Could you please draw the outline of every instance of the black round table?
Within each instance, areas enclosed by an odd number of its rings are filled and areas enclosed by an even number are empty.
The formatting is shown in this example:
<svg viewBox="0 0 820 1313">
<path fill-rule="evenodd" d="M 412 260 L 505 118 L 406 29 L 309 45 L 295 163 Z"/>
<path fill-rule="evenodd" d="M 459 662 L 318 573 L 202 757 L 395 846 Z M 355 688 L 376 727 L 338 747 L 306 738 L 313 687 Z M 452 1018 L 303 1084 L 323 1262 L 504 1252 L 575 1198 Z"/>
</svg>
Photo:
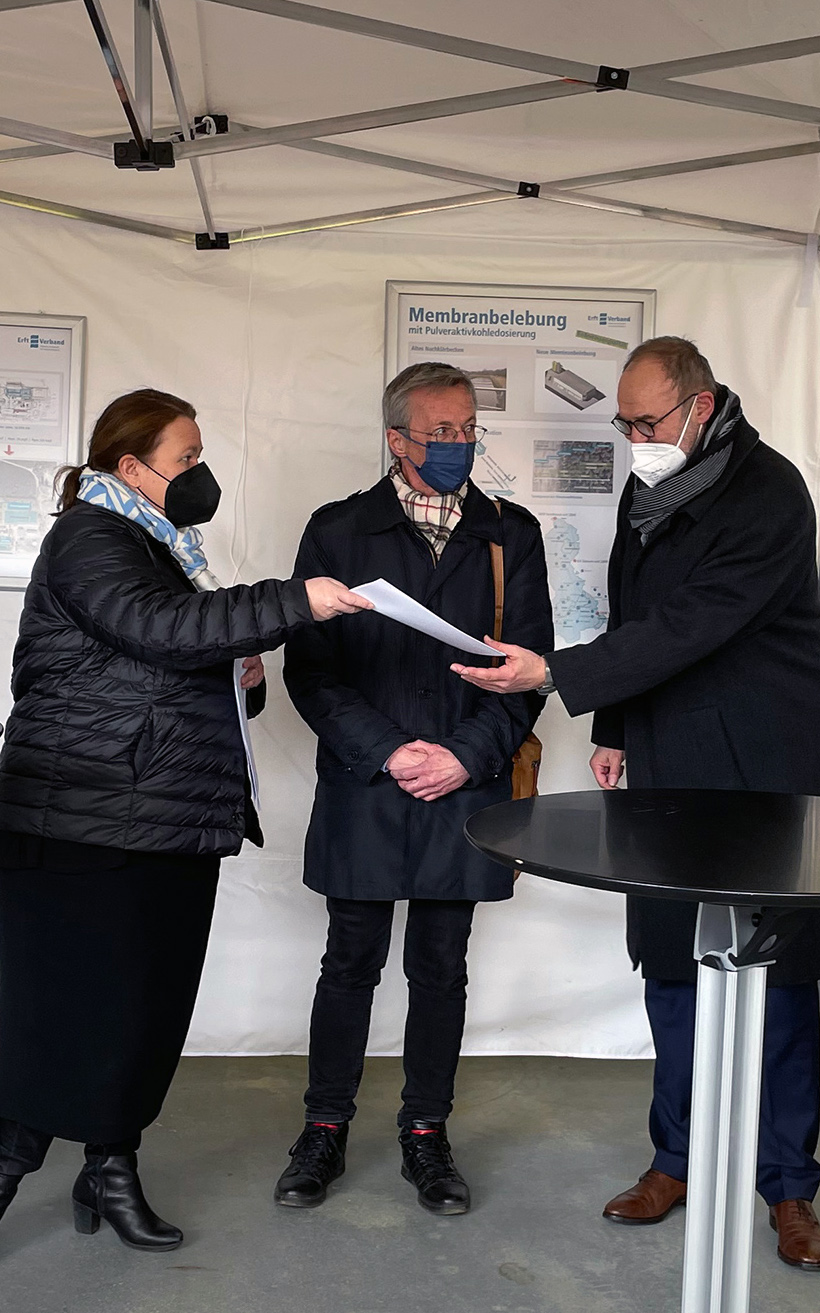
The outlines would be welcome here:
<svg viewBox="0 0 820 1313">
<path fill-rule="evenodd" d="M 682 1304 L 682 1313 L 748 1313 L 767 969 L 800 926 L 806 908 L 820 908 L 820 798 L 750 792 L 618 789 L 553 795 L 500 804 L 472 815 L 465 827 L 466 836 L 478 849 L 505 865 L 553 880 L 633 894 L 698 902 L 699 910 L 693 954 L 699 965 Z"/>
</svg>

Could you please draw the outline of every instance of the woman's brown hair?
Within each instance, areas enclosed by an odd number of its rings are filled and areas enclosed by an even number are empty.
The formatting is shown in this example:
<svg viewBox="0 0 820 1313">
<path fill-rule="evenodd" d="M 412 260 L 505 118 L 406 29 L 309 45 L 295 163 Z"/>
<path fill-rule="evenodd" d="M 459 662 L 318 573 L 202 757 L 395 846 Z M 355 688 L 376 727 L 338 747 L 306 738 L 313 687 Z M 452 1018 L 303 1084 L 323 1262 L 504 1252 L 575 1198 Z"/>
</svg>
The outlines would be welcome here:
<svg viewBox="0 0 820 1313">
<path fill-rule="evenodd" d="M 77 500 L 81 476 L 86 468 L 95 471 L 115 473 L 121 458 L 129 454 L 141 459 L 150 456 L 156 448 L 160 434 L 165 427 L 179 417 L 196 419 L 196 410 L 189 403 L 171 394 L 147 388 L 121 396 L 110 403 L 96 421 L 89 444 L 88 460 L 85 465 L 61 467 L 55 478 L 55 490 L 59 484 L 58 511 L 62 512 L 71 508 Z"/>
</svg>

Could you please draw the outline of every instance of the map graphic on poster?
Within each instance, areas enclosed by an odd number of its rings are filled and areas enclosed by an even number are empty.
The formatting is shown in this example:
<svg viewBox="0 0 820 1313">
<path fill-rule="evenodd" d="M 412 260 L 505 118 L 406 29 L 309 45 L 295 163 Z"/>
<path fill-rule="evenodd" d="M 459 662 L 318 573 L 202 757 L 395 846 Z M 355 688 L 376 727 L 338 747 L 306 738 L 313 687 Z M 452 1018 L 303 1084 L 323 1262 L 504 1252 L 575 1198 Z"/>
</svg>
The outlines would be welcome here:
<svg viewBox="0 0 820 1313">
<path fill-rule="evenodd" d="M 0 584 L 5 587 L 24 587 L 55 507 L 53 481 L 60 466 L 76 462 L 79 436 L 82 319 L 48 319 L 38 316 L 20 317 L 4 314 L 0 316 Z"/>
<path fill-rule="evenodd" d="M 590 641 L 605 629 L 608 617 L 606 575 L 618 501 L 629 472 L 629 443 L 609 425 L 617 409 L 617 381 L 629 352 L 653 331 L 654 291 L 613 289 L 562 289 L 399 283 L 388 283 L 388 378 L 411 363 L 438 360 L 455 365 L 470 375 L 477 394 L 479 422 L 488 432 L 477 448 L 472 479 L 487 495 L 521 502 L 539 518 L 543 530 L 558 647 Z"/>
<path fill-rule="evenodd" d="M 544 537 L 553 601 L 556 634 L 567 643 L 579 642 L 588 631 L 596 632 L 605 628 L 607 620 L 606 594 L 599 587 L 600 559 L 593 558 L 587 563 L 581 559 L 581 535 L 578 526 L 567 518 L 555 516 L 549 529 L 545 528 Z"/>
</svg>

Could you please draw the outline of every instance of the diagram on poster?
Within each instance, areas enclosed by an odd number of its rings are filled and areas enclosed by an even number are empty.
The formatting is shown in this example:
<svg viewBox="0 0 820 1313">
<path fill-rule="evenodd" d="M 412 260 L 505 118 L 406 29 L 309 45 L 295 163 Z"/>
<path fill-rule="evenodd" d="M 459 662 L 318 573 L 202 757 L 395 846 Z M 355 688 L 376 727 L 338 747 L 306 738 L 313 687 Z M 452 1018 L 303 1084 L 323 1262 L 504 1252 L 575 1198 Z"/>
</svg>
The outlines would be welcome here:
<svg viewBox="0 0 820 1313">
<path fill-rule="evenodd" d="M 54 479 L 60 467 L 79 460 L 83 319 L 1 314 L 0 319 L 0 587 L 24 587 L 43 538 L 51 524 L 55 508 Z"/>
<path fill-rule="evenodd" d="M 586 418 L 597 418 L 601 413 L 607 421 L 615 411 L 614 400 L 617 388 L 618 366 L 614 359 L 586 359 L 580 364 L 573 358 L 540 352 L 536 353 L 535 367 L 534 412 L 572 421 L 581 413 Z"/>
<path fill-rule="evenodd" d="M 617 380 L 630 351 L 653 331 L 654 291 L 613 289 L 562 289 L 399 283 L 388 283 L 387 377 L 416 361 L 446 361 L 467 373 L 475 387 L 479 421 L 488 431 L 477 448 L 472 480 L 490 497 L 517 500 L 537 515 L 543 528 L 558 647 L 590 640 L 605 629 L 608 617 L 606 568 L 615 528 L 616 507 L 629 472 L 629 443 L 609 425 L 617 409 Z"/>
<path fill-rule="evenodd" d="M 61 376 L 57 374 L 33 374 L 20 369 L 13 375 L 0 373 L 0 420 L 12 420 L 21 428 L 25 423 L 33 427 L 39 424 L 53 426 L 59 424 L 61 413 Z M 40 438 L 33 437 L 34 441 L 53 442 L 53 435 L 47 434 Z"/>
<path fill-rule="evenodd" d="M 534 496 L 565 494 L 592 496 L 612 494 L 614 488 L 615 466 L 615 446 L 613 441 L 592 441 L 571 436 L 537 438 L 534 443 L 532 490 Z"/>
</svg>

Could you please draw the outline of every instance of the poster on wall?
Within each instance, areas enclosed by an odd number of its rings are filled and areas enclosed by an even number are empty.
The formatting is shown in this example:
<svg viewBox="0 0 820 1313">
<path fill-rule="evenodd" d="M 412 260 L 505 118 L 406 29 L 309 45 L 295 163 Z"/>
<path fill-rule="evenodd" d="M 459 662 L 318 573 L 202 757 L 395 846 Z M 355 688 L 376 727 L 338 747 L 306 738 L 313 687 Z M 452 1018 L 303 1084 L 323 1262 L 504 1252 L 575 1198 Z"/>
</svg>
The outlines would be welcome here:
<svg viewBox="0 0 820 1313">
<path fill-rule="evenodd" d="M 554 288 L 402 282 L 387 282 L 386 379 L 417 361 L 445 361 L 465 371 L 472 379 L 478 402 L 478 421 L 488 430 L 477 449 L 472 479 L 489 497 L 513 499 L 531 509 L 542 524 L 554 611 L 557 648 L 591 640 L 605 629 L 608 617 L 606 566 L 615 529 L 617 503 L 629 470 L 629 443 L 609 424 L 617 409 L 617 380 L 629 352 L 654 332 L 655 291 L 630 289 Z"/>
<path fill-rule="evenodd" d="M 85 318 L 77 317 L 0 313 L 0 589 L 21 589 L 26 586 L 42 540 L 53 521 L 51 517 L 56 507 L 53 488 L 56 473 L 62 465 L 80 463 Z"/>
</svg>

